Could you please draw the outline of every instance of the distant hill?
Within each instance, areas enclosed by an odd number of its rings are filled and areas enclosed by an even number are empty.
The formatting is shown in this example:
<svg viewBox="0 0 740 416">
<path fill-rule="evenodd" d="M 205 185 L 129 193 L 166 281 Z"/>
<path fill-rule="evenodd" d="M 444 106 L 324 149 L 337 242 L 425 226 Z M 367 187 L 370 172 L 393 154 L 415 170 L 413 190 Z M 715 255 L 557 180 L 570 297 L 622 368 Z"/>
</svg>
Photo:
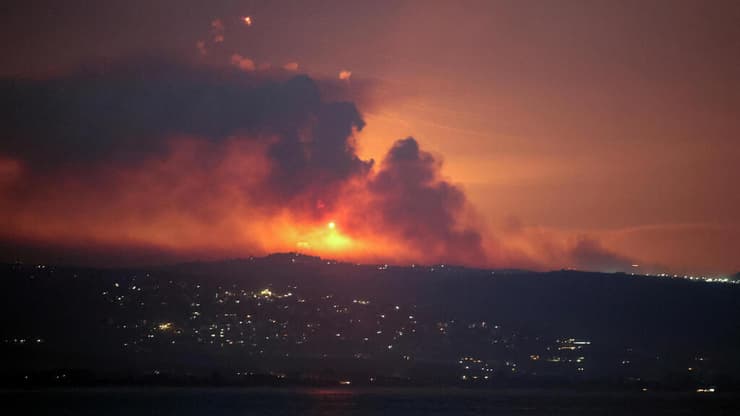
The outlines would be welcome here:
<svg viewBox="0 0 740 416">
<path fill-rule="evenodd" d="M 740 323 L 740 285 L 665 278 L 582 272 L 567 270 L 542 273 L 516 270 L 487 270 L 441 265 L 413 266 L 362 265 L 332 261 L 293 253 L 283 253 L 265 257 L 146 268 L 106 269 L 0 264 L 5 302 L 0 303 L 0 311 L 7 319 L 0 330 L 2 374 L 6 379 L 63 368 L 137 378 L 155 371 L 176 376 L 217 373 L 242 381 L 242 374 L 259 374 L 270 379 L 282 374 L 301 380 L 323 380 L 352 376 L 361 381 L 389 377 L 415 383 L 446 383 L 476 380 L 500 383 L 539 383 L 552 379 L 582 382 L 661 383 L 686 387 L 700 382 L 740 380 Z"/>
</svg>

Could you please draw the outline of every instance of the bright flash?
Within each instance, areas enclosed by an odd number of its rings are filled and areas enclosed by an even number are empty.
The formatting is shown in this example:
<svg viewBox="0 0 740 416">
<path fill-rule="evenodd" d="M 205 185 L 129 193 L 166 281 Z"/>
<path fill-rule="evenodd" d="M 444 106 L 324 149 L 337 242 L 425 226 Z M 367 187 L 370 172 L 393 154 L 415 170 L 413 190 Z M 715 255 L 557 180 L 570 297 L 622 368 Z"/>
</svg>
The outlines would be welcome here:
<svg viewBox="0 0 740 416">
<path fill-rule="evenodd" d="M 252 20 L 250 16 L 246 16 L 242 19 L 245 25 L 250 26 L 252 25 Z"/>
<path fill-rule="evenodd" d="M 336 227 L 336 223 L 332 221 L 327 224 L 327 225 L 329 229 L 335 229 Z"/>
</svg>

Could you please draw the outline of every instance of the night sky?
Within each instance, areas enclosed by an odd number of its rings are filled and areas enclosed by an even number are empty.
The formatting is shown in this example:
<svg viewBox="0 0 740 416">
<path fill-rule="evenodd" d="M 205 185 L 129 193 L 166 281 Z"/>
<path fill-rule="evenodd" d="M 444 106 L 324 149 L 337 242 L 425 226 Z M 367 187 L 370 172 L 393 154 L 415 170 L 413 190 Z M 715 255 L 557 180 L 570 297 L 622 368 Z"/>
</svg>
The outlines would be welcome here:
<svg viewBox="0 0 740 416">
<path fill-rule="evenodd" d="M 274 251 L 300 251 L 343 260 L 400 263 L 456 263 L 470 266 L 641 271 L 679 273 L 727 273 L 740 271 L 740 22 L 740 3 L 733 1 L 275 1 L 10 1 L 0 6 L 0 111 L 0 244 L 3 262 L 19 259 L 111 265 L 263 255 Z"/>
</svg>

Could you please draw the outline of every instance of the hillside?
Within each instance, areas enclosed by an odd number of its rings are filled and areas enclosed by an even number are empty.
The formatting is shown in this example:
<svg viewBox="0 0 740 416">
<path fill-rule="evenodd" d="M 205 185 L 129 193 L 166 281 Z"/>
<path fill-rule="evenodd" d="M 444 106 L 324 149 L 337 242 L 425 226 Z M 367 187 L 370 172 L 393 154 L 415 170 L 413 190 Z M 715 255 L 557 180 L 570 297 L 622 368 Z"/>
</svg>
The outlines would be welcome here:
<svg viewBox="0 0 740 416">
<path fill-rule="evenodd" d="M 650 385 L 686 388 L 708 384 L 735 385 L 740 375 L 740 360 L 735 353 L 740 347 L 740 285 L 665 278 L 566 271 L 540 273 L 516 270 L 478 270 L 444 265 L 401 267 L 339 263 L 295 254 L 282 254 L 259 258 L 136 269 L 103 269 L 18 265 L 1 265 L 4 287 L 2 342 L 4 378 L 11 381 L 21 377 L 53 383 L 60 374 L 89 380 L 133 380 L 153 382 L 219 377 L 220 382 L 255 384 L 282 381 L 322 383 L 352 378 L 356 383 L 385 382 L 420 384 L 485 383 L 496 385 L 539 385 L 551 383 L 606 383 L 636 387 Z"/>
</svg>

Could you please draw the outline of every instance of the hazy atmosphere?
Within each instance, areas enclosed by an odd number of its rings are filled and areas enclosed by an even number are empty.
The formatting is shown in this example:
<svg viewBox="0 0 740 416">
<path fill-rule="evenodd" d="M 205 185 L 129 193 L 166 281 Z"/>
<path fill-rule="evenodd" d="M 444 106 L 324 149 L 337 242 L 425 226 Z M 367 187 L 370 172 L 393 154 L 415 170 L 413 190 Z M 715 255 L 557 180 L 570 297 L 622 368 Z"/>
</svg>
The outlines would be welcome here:
<svg viewBox="0 0 740 416">
<path fill-rule="evenodd" d="M 403 264 L 440 262 L 500 268 L 614 270 L 687 274 L 725 274 L 740 271 L 740 164 L 740 79 L 740 7 L 737 2 L 661 1 L 465 1 L 461 2 L 249 1 L 70 1 L 10 2 L 2 7 L 0 85 L 0 241 L 6 261 L 22 259 L 63 263 L 124 265 L 241 257 L 295 251 L 352 261 Z"/>
</svg>

